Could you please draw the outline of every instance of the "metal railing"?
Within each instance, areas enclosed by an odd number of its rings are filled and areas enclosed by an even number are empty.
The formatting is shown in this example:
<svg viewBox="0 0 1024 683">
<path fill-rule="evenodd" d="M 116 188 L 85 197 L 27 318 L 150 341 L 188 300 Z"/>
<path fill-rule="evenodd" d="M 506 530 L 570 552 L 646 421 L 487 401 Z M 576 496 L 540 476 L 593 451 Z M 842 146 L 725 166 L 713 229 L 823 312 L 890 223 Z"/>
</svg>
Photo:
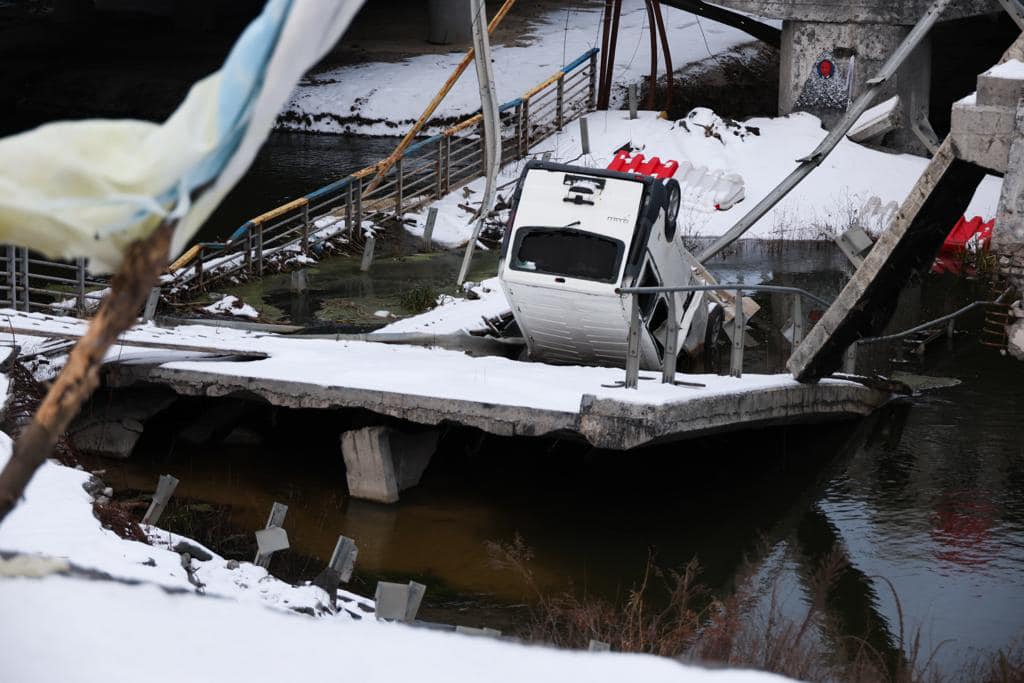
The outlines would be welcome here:
<svg viewBox="0 0 1024 683">
<path fill-rule="evenodd" d="M 0 307 L 11 308 L 23 311 L 42 311 L 79 315 L 84 315 L 95 309 L 107 289 L 107 282 L 89 277 L 86 259 L 78 259 L 73 262 L 64 262 L 47 260 L 24 248 L 11 246 L 0 246 Z"/>
<path fill-rule="evenodd" d="M 381 169 L 382 161 L 247 221 L 224 242 L 209 242 L 196 245 L 172 266 L 170 277 L 162 284 L 165 294 L 184 299 L 206 289 L 212 282 L 231 276 L 242 277 L 261 276 L 270 263 L 282 264 L 296 256 L 317 253 L 326 241 L 342 235 L 358 236 L 364 223 L 401 219 L 404 213 L 421 207 L 482 176 L 484 169 L 483 120 L 480 113 L 411 145 L 371 190 L 370 185 Z M 526 158 L 530 147 L 594 108 L 596 99 L 596 48 L 586 52 L 521 97 L 500 106 L 503 160 Z"/>
<path fill-rule="evenodd" d="M 630 317 L 627 346 L 625 388 L 637 389 L 639 383 L 641 318 L 639 296 L 683 292 L 731 292 L 734 297 L 734 316 L 729 375 L 742 378 L 746 322 L 742 304 L 743 292 L 763 292 L 793 294 L 792 317 L 794 327 L 790 344 L 795 348 L 803 338 L 804 316 L 802 302 L 803 296 L 827 308 L 831 303 L 805 290 L 796 287 L 772 285 L 716 284 L 667 287 L 631 287 L 617 288 L 616 293 L 630 297 Z M 671 296 L 666 299 L 668 307 L 662 366 L 662 383 L 675 384 L 677 356 L 678 351 L 676 345 L 680 329 L 675 297 Z"/>
</svg>

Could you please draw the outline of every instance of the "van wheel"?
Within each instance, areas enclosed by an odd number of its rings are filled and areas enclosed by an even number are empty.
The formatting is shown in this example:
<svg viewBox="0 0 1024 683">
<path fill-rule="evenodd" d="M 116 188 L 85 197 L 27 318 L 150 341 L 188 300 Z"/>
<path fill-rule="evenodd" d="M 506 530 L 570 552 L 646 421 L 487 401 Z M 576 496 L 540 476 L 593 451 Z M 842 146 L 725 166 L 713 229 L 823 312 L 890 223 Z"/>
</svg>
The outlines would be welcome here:
<svg viewBox="0 0 1024 683">
<path fill-rule="evenodd" d="M 680 207 L 681 195 L 680 185 L 675 179 L 671 179 L 666 182 L 667 200 L 666 199 L 665 231 L 665 236 L 667 241 L 671 242 L 676 232 L 677 223 L 677 219 Z"/>
<path fill-rule="evenodd" d="M 704 352 L 704 363 L 706 372 L 717 374 L 720 370 L 720 350 L 725 338 L 724 329 L 724 312 L 722 306 L 716 305 L 711 311 L 708 316 L 705 335 Z"/>
</svg>

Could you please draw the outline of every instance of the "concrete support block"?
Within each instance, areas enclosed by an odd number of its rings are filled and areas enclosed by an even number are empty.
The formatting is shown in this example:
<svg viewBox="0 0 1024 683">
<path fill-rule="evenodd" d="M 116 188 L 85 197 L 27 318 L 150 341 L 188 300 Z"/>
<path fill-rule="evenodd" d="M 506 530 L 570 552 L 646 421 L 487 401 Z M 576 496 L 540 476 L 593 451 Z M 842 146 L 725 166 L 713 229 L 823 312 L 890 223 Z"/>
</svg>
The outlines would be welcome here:
<svg viewBox="0 0 1024 683">
<path fill-rule="evenodd" d="M 1001 173 L 1006 173 L 1015 122 L 1015 108 L 977 104 L 969 98 L 954 104 L 951 117 L 951 135 L 959 158 L 972 162 L 987 169 Z"/>
<path fill-rule="evenodd" d="M 1015 109 L 1019 100 L 1024 96 L 1024 79 L 1018 78 L 1009 78 L 986 74 L 980 74 L 977 81 L 977 104 L 1003 107 Z"/>
<path fill-rule="evenodd" d="M 340 437 L 349 491 L 352 497 L 379 502 L 392 503 L 399 501 L 399 492 L 418 484 L 436 448 L 439 433 L 434 431 L 406 434 L 385 426 L 375 426 L 346 432 Z"/>
</svg>

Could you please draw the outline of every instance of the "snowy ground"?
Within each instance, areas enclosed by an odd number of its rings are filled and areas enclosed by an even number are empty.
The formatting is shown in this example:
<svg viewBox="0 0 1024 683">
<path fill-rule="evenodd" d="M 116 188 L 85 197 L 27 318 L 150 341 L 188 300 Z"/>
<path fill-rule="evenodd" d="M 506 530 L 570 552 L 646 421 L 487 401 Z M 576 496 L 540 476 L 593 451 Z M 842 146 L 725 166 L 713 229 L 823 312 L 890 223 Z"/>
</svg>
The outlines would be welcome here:
<svg viewBox="0 0 1024 683">
<path fill-rule="evenodd" d="M 587 116 L 591 154 L 582 156 L 579 124 L 570 124 L 563 132 L 539 143 L 530 151 L 536 158 L 549 152 L 553 161 L 605 169 L 619 148 L 629 143 L 643 154 L 743 177 L 746 199 L 725 212 L 712 210 L 713 203 L 695 193 L 685 197 L 680 214 L 681 231 L 690 237 L 722 235 L 797 166 L 797 159 L 812 151 L 827 134 L 816 117 L 803 113 L 777 118 L 754 118 L 737 127 L 726 124 L 706 110 L 695 110 L 692 120 L 666 121 L 653 112 L 640 112 L 638 118 L 630 121 L 627 111 L 593 112 Z M 747 232 L 747 238 L 776 239 L 829 239 L 852 224 L 867 204 L 876 206 L 902 202 L 927 165 L 928 159 L 907 154 L 883 152 L 843 139 L 825 162 Z M 407 217 L 412 234 L 422 235 L 429 206 L 439 209 L 432 240 L 449 248 L 465 243 L 471 234 L 470 214 L 458 204 L 478 205 L 485 181 L 478 180 Z M 967 216 L 995 217 L 1002 180 L 988 175 L 967 210 Z M 500 194 L 508 197 L 522 169 L 523 161 L 506 164 L 499 177 Z"/>
<path fill-rule="evenodd" d="M 398 135 L 419 116 L 465 54 L 461 51 L 440 55 L 422 55 L 396 62 L 376 62 L 336 68 L 305 78 L 285 108 L 279 125 L 284 128 L 322 132 L 379 135 Z M 526 46 L 493 46 L 492 51 L 494 77 L 500 102 L 514 99 L 556 72 L 564 65 L 600 43 L 601 7 L 566 8 L 541 17 Z M 663 12 L 675 69 L 752 41 L 748 34 L 664 5 Z M 634 83 L 650 72 L 650 49 L 644 0 L 623 0 L 614 83 Z M 474 72 L 469 68 L 433 115 L 436 120 L 448 121 L 471 114 L 480 108 L 479 94 Z"/>
</svg>

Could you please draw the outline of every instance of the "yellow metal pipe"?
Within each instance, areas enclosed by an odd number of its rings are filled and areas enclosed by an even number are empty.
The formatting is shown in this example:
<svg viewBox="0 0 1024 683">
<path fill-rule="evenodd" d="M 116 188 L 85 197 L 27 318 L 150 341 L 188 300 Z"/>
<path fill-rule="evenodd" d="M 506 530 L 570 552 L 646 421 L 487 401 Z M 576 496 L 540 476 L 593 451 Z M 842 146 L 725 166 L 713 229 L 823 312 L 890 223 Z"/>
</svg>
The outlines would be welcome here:
<svg viewBox="0 0 1024 683">
<path fill-rule="evenodd" d="M 291 210 L 299 208 L 308 203 L 308 201 L 304 196 L 277 207 L 250 220 L 254 224 L 259 225 L 278 217 Z"/>
<path fill-rule="evenodd" d="M 470 48 L 459 64 L 416 122 L 409 130 L 389 157 L 381 163 L 377 175 L 366 190 L 371 192 L 380 182 L 382 178 L 404 152 L 416 136 L 420 132 L 441 102 L 474 58 L 475 53 L 474 49 Z M 506 0 L 502 6 L 488 24 L 488 33 L 492 33 L 501 22 L 517 0 Z"/>
</svg>

